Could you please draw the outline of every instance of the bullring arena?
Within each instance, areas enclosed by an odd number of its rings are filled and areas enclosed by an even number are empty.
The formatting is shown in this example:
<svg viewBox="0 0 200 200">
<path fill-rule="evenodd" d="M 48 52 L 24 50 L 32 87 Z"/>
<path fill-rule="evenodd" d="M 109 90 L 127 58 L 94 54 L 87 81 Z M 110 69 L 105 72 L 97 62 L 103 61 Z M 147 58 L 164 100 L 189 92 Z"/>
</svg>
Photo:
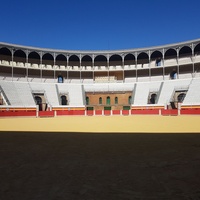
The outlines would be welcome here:
<svg viewBox="0 0 200 200">
<path fill-rule="evenodd" d="M 167 132 L 199 132 L 199 127 L 196 122 L 198 118 L 193 115 L 200 115 L 200 93 L 199 89 L 200 81 L 200 75 L 199 71 L 200 63 L 200 40 L 194 40 L 185 42 L 148 48 L 108 51 L 74 51 L 47 49 L 16 45 L 4 43 L 0 43 L 0 117 L 7 117 L 21 116 L 26 117 L 55 117 L 66 116 L 69 118 L 59 118 L 59 120 L 53 119 L 54 123 L 62 121 L 69 122 L 67 127 L 77 132 L 82 131 L 87 127 L 87 131 L 98 132 L 104 132 L 104 126 L 98 126 L 89 122 L 98 116 L 98 123 L 104 123 L 109 121 L 110 127 L 107 131 L 112 132 L 119 130 L 123 132 L 123 126 L 116 128 L 119 123 L 123 121 L 124 127 L 124 131 L 131 132 L 144 132 L 141 130 L 152 132 L 156 131 Z M 160 129 L 158 124 L 153 123 L 159 119 L 154 116 L 180 116 L 176 118 L 162 117 L 161 122 L 166 121 L 166 131 Z M 73 122 L 74 116 L 93 116 L 93 118 L 81 118 L 77 123 L 85 122 L 85 128 L 80 124 L 70 127 Z M 139 122 L 135 123 L 128 122 L 138 120 L 133 116 L 142 116 L 147 116 L 140 119 L 143 123 L 153 121 L 147 126 L 141 126 Z M 42 124 L 46 121 L 50 121 L 49 125 L 46 125 L 42 128 L 47 131 L 55 129 L 51 125 L 51 119 L 43 120 Z M 56 130 L 65 131 L 62 126 L 58 125 Z M 30 124 L 31 130 L 37 127 Z M 5 126 L 4 119 L 3 124 L 6 130 L 11 130 Z M 37 124 L 39 120 L 30 120 Z M 121 118 L 116 116 L 126 116 L 126 118 Z M 18 118 L 13 120 L 18 124 Z M 16 124 L 13 122 L 12 130 Z M 106 118 L 99 116 L 111 116 Z M 24 127 L 20 130 L 25 130 L 25 122 Z M 96 127 L 92 128 L 92 124 Z"/>
<path fill-rule="evenodd" d="M 127 199 L 200 199 L 200 134 L 199 118 L 200 112 L 200 39 L 180 43 L 144 48 L 123 50 L 101 51 L 75 51 L 48 49 L 3 43 L 0 44 L 0 199 L 34 199 L 81 199 L 94 200 L 113 199 L 118 200 Z"/>
</svg>

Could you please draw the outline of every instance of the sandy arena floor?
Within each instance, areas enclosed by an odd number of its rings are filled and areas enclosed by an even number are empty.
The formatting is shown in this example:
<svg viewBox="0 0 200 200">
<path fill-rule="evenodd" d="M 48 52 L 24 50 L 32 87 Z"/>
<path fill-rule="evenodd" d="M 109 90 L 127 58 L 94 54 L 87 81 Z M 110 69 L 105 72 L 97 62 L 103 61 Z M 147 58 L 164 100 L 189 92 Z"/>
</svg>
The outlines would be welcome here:
<svg viewBox="0 0 200 200">
<path fill-rule="evenodd" d="M 154 116 L 136 116 L 82 117 L 74 116 L 72 117 L 40 118 L 0 118 L 0 199 L 5 200 L 41 200 L 148 200 L 200 200 L 200 134 L 193 133 L 200 133 L 199 116 L 176 116 L 172 117 Z"/>
<path fill-rule="evenodd" d="M 140 116 L 72 116 L 49 118 L 0 118 L 0 131 L 41 131 L 72 132 L 87 132 L 85 133 L 94 132 L 100 132 L 127 133 L 183 133 L 200 133 L 200 116 L 144 116 L 138 115 Z"/>
</svg>

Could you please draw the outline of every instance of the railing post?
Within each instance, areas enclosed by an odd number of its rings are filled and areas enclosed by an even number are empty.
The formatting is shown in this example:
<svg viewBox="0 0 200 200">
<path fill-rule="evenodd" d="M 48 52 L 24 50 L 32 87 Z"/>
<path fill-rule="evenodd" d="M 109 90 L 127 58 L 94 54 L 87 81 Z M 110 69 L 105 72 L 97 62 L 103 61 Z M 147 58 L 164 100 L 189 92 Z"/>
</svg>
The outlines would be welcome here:
<svg viewBox="0 0 200 200">
<path fill-rule="evenodd" d="M 40 117 L 39 116 L 39 105 L 36 105 L 36 118 Z"/>
</svg>

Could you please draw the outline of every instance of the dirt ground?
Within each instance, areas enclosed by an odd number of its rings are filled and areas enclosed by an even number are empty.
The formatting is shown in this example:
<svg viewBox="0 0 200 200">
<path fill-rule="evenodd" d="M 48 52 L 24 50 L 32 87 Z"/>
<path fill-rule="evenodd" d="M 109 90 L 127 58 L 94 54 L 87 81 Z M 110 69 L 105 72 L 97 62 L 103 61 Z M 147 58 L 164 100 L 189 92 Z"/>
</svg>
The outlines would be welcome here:
<svg viewBox="0 0 200 200">
<path fill-rule="evenodd" d="M 96 133 L 92 134 L 82 133 L 22 132 L 0 132 L 0 199 L 5 200 L 93 200 L 136 200 L 140 199 L 179 200 L 196 200 L 200 199 L 200 134 L 128 134 L 124 133 L 112 134 L 102 134 Z"/>
<path fill-rule="evenodd" d="M 200 199 L 200 133 L 199 122 L 199 116 L 166 117 L 154 116 L 146 116 L 122 117 L 117 116 L 113 117 L 68 117 L 46 118 L 0 118 L 0 199 L 5 200 L 99 200 L 152 200 L 156 199 L 163 200 L 196 200 Z"/>
<path fill-rule="evenodd" d="M 16 118 L 0 118 L 0 131 L 43 131 L 50 132 L 48 131 L 65 132 L 83 132 L 90 133 L 98 132 L 105 133 L 109 132 L 118 133 L 176 133 L 186 133 L 190 132 L 195 133 L 200 133 L 200 116 L 146 116 L 141 115 L 137 116 L 70 116 L 50 118 L 24 118 L 20 117 Z"/>
</svg>

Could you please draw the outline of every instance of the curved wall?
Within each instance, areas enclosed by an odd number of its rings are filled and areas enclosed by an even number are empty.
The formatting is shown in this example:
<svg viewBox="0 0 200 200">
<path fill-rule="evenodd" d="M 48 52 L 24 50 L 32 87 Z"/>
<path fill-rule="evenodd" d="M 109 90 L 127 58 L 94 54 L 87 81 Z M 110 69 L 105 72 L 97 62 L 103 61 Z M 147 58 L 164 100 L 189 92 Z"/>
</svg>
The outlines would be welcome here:
<svg viewBox="0 0 200 200">
<path fill-rule="evenodd" d="M 150 80 L 158 76 L 160 81 L 169 78 L 170 74 L 174 71 L 178 76 L 184 74 L 193 74 L 199 70 L 200 56 L 200 39 L 190 41 L 154 47 L 136 49 L 107 51 L 81 51 L 59 50 L 48 49 L 16 45 L 5 43 L 0 43 L 0 73 L 6 76 L 10 75 L 12 79 L 18 77 L 23 77 L 30 81 L 36 78 L 40 78 L 42 82 L 47 79 L 51 79 L 55 80 L 60 75 L 64 77 L 65 81 L 76 80 L 83 80 L 87 79 L 94 80 L 98 80 L 103 78 L 105 82 L 119 81 L 126 82 L 130 79 L 132 81 L 137 81 L 145 76 Z"/>
</svg>

